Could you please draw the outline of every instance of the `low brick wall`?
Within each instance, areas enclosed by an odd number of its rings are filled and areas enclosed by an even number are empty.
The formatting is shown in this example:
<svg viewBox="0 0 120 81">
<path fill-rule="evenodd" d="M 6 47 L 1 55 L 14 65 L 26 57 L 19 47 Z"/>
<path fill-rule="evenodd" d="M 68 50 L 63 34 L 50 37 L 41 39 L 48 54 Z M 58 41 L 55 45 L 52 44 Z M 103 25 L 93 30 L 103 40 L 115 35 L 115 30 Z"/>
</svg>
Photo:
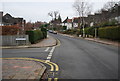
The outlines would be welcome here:
<svg viewBox="0 0 120 81">
<path fill-rule="evenodd" d="M 1 39 L 2 37 L 2 46 L 10 46 L 23 45 L 28 45 L 29 43 L 29 39 L 28 35 L 2 35 L 4 36 L 0 36 Z M 25 38 L 27 40 L 16 41 L 16 38 Z"/>
</svg>

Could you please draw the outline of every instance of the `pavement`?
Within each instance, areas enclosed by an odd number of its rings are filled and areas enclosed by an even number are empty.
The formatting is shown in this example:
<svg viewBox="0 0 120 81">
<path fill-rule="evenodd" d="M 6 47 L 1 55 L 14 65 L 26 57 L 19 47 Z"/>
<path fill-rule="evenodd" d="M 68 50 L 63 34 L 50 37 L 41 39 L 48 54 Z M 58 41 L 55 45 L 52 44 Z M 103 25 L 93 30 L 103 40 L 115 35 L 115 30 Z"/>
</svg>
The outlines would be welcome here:
<svg viewBox="0 0 120 81">
<path fill-rule="evenodd" d="M 3 58 L 2 63 L 2 77 L 3 81 L 5 79 L 11 80 L 16 79 L 17 80 L 21 79 L 22 80 L 27 80 L 25 81 L 32 79 L 32 80 L 36 80 L 39 79 L 37 80 L 41 79 L 44 72 L 46 68 L 43 64 L 32 61 L 22 60 L 4 60 Z"/>
<path fill-rule="evenodd" d="M 37 48 L 42 47 L 48 47 L 55 46 L 57 43 L 56 39 L 51 36 L 48 35 L 46 39 L 44 39 L 40 42 L 36 44 L 33 44 L 28 47 L 32 47 L 30 48 L 34 47 L 32 48 L 37 47 L 35 48 L 39 47 Z"/>
<path fill-rule="evenodd" d="M 86 38 L 84 39 L 92 41 L 105 44 L 109 45 L 120 46 L 120 42 L 113 41 L 105 39 L 95 38 Z"/>
<path fill-rule="evenodd" d="M 46 39 L 44 39 L 39 42 L 35 44 L 26 45 L 20 46 L 4 46 L 0 47 L 1 48 L 6 49 L 11 48 L 15 49 L 13 48 L 35 48 L 48 47 L 55 46 L 57 44 L 57 40 L 51 36 L 48 35 Z"/>
<path fill-rule="evenodd" d="M 71 37 L 75 38 L 79 38 L 91 41 L 100 43 L 110 45 L 116 46 L 120 46 L 120 42 L 110 40 L 97 38 L 86 38 L 78 37 L 74 35 L 62 34 L 60 32 L 61 35 Z"/>
</svg>

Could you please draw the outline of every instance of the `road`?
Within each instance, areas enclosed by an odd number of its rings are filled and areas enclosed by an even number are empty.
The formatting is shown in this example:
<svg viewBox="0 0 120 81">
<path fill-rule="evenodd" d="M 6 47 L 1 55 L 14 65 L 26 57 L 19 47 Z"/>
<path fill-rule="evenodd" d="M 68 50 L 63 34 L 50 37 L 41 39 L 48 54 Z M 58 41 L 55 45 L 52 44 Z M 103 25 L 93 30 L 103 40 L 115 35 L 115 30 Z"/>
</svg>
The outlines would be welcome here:
<svg viewBox="0 0 120 81">
<path fill-rule="evenodd" d="M 86 40 L 78 38 L 73 38 L 65 36 L 64 36 L 57 34 L 49 34 L 52 36 L 60 40 L 61 44 L 60 46 L 56 47 L 53 53 L 53 55 L 51 61 L 59 65 L 60 70 L 59 71 L 58 78 L 61 79 L 117 79 L 118 77 L 118 47 L 113 46 L 109 45 L 102 44 Z M 47 51 L 44 51 L 48 48 L 33 48 L 15 49 L 3 49 L 3 57 L 32 57 L 40 59 L 46 60 L 47 57 L 49 53 L 50 49 L 52 49 L 52 47 L 49 47 L 51 48 Z"/>
</svg>

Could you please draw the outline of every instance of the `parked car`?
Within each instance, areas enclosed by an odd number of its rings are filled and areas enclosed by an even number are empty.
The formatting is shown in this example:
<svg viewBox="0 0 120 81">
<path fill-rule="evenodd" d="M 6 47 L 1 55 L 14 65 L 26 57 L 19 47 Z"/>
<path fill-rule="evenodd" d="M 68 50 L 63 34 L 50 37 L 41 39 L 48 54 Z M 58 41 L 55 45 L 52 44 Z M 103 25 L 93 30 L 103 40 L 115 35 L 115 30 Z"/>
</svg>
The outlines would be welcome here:
<svg viewBox="0 0 120 81">
<path fill-rule="evenodd" d="M 57 32 L 55 31 L 53 31 L 53 34 L 57 34 Z"/>
<path fill-rule="evenodd" d="M 53 31 L 51 30 L 49 30 L 49 33 L 53 33 Z"/>
</svg>

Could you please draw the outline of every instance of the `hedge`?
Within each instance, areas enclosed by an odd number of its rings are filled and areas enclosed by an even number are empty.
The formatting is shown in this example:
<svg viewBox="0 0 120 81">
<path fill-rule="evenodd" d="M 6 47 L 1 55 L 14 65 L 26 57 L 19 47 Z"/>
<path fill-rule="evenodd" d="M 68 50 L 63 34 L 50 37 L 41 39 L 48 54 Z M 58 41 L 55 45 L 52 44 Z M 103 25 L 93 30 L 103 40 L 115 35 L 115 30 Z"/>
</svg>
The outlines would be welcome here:
<svg viewBox="0 0 120 81">
<path fill-rule="evenodd" d="M 117 40 L 120 41 L 120 37 L 119 34 L 120 30 L 120 26 L 108 26 L 106 27 L 98 27 L 100 28 L 97 27 L 98 28 L 95 27 L 86 27 L 85 29 L 85 33 L 86 35 L 90 35 L 94 37 L 95 35 L 95 28 L 96 28 L 96 31 L 97 37 L 107 39 L 113 40 Z M 83 30 L 81 29 L 79 30 L 75 30 L 69 29 L 61 33 L 68 34 L 74 35 L 72 34 L 80 35 L 81 34 L 82 36 Z"/>
<path fill-rule="evenodd" d="M 67 30 L 67 26 L 63 26 L 62 29 L 63 30 Z"/>
<path fill-rule="evenodd" d="M 98 36 L 101 38 L 103 38 L 115 40 L 120 40 L 119 31 L 120 33 L 120 26 L 114 26 L 110 27 L 106 27 L 100 28 L 98 30 Z"/>
<path fill-rule="evenodd" d="M 47 38 L 47 29 L 45 28 L 41 28 L 41 30 L 43 34 L 43 38 Z"/>
<path fill-rule="evenodd" d="M 79 31 L 76 29 L 69 29 L 67 30 L 62 32 L 62 33 L 67 34 L 68 34 L 72 35 L 77 33 Z"/>
<path fill-rule="evenodd" d="M 26 31 L 26 34 L 30 35 L 29 36 L 29 40 L 31 43 L 32 44 L 36 43 L 37 42 L 42 39 L 43 39 L 43 34 L 41 30 L 36 30 L 32 31 Z"/>
<path fill-rule="evenodd" d="M 97 28 L 97 36 L 100 38 L 102 38 L 114 40 L 120 40 L 119 31 L 120 33 L 120 27 L 118 26 L 109 26 L 105 27 Z M 88 35 L 92 35 L 94 38 L 95 34 L 95 27 L 89 27 L 85 28 L 85 34 Z"/>
<path fill-rule="evenodd" d="M 94 38 L 95 34 L 95 27 L 89 27 L 85 28 L 85 34 L 88 35 L 92 35 Z M 98 32 L 98 29 L 97 30 Z"/>
</svg>

